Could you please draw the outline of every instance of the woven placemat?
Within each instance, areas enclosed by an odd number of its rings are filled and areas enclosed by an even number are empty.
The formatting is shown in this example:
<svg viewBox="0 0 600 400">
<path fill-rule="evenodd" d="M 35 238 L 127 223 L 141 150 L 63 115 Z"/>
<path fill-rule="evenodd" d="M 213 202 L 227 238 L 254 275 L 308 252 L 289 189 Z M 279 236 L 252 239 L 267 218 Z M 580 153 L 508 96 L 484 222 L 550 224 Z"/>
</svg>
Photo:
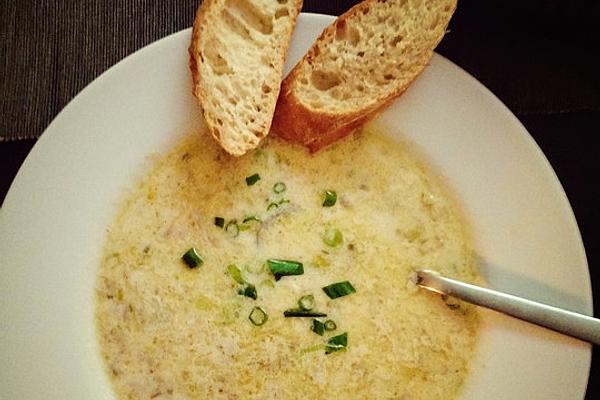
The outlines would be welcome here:
<svg viewBox="0 0 600 400">
<path fill-rule="evenodd" d="M 125 0 L 105 1 L 83 0 L 3 0 L 0 12 L 0 88 L 3 98 L 0 104 L 0 139 L 38 137 L 61 109 L 80 91 L 97 76 L 126 56 L 146 45 L 177 31 L 190 27 L 198 4 L 198 0 Z M 305 1 L 305 11 L 338 14 L 359 1 L 316 1 Z"/>
<path fill-rule="evenodd" d="M 127 0 L 103 1 L 81 0 L 4 0 L 0 12 L 0 90 L 2 94 L 0 105 L 0 139 L 37 138 L 57 114 L 71 99 L 97 76 L 132 52 L 158 39 L 191 26 L 198 0 Z M 565 112 L 586 109 L 600 109 L 600 80 L 596 77 L 600 66 L 600 53 L 588 43 L 587 37 L 558 41 L 550 34 L 553 29 L 570 32 L 561 21 L 552 26 L 553 19 L 561 19 L 557 7 L 566 4 L 561 1 L 548 2 L 540 21 L 538 9 L 525 6 L 515 0 L 508 2 L 517 12 L 502 14 L 495 6 L 508 3 L 491 1 L 484 6 L 474 4 L 479 2 L 461 2 L 451 25 L 451 30 L 438 50 L 479 79 L 495 93 L 517 114 Z M 338 15 L 359 1 L 305 0 L 304 11 Z M 595 2 L 578 1 L 566 2 L 572 24 L 599 14 Z M 530 32 L 515 26 L 520 20 L 538 24 L 527 28 Z"/>
</svg>

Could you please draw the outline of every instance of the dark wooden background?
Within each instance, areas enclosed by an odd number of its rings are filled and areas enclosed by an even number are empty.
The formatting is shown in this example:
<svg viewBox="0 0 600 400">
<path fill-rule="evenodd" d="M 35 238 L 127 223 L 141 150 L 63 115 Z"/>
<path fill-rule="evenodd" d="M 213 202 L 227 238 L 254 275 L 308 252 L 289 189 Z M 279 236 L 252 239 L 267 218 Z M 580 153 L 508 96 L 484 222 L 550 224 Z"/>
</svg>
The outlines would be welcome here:
<svg viewBox="0 0 600 400">
<path fill-rule="evenodd" d="M 523 123 L 544 152 L 558 175 L 574 210 L 585 244 L 595 296 L 595 311 L 600 307 L 600 272 L 597 234 L 599 205 L 597 160 L 600 154 L 594 140 L 600 131 L 600 0 L 504 0 L 473 1 L 463 0 L 459 5 L 446 36 L 437 51 L 468 71 L 500 98 Z M 198 2 L 194 0 L 131 0 L 98 1 L 86 0 L 0 0 L 0 202 L 2 202 L 19 167 L 45 128 L 61 109 L 82 89 L 97 76 L 123 58 L 141 47 L 174 32 L 191 26 Z M 305 0 L 304 11 L 338 15 L 358 1 Z M 586 400 L 594 399 L 600 387 L 600 351 L 594 346 L 592 367 Z"/>
</svg>

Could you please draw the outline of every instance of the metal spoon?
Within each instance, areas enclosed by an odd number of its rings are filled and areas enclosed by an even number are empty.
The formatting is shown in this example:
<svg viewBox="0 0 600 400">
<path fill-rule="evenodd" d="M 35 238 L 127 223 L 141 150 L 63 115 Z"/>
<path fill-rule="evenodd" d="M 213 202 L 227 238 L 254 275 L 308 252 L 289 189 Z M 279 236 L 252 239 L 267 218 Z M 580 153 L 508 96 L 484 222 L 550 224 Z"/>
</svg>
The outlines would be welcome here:
<svg viewBox="0 0 600 400">
<path fill-rule="evenodd" d="M 412 282 L 422 288 L 438 293 L 458 298 L 467 302 L 498 311 L 512 316 L 594 344 L 600 345 L 600 319 L 540 303 L 498 291 L 470 284 L 457 280 L 445 277 L 432 270 L 418 270 L 411 277 Z"/>
</svg>

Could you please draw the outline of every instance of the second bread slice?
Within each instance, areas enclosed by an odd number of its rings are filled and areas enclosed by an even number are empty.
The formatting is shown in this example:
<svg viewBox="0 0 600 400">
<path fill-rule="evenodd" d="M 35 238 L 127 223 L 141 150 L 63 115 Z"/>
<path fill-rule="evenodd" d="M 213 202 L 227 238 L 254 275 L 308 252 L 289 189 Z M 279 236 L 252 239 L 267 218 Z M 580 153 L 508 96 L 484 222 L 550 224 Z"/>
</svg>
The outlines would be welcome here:
<svg viewBox="0 0 600 400">
<path fill-rule="evenodd" d="M 292 32 L 302 5 L 302 0 L 204 0 L 198 10 L 194 24 L 191 44 L 189 48 L 191 70 L 194 84 L 193 93 L 198 99 L 210 131 L 213 136 L 228 153 L 238 156 L 257 146 L 261 139 L 266 136 L 270 129 L 276 102 L 279 92 L 284 62 Z"/>
<path fill-rule="evenodd" d="M 365 0 L 341 16 L 323 32 L 305 56 L 294 68 L 283 82 L 273 122 L 273 131 L 284 138 L 304 145 L 315 151 L 348 134 L 368 120 L 395 98 L 403 93 L 429 62 L 437 45 L 444 36 L 447 26 L 456 6 L 456 0 Z"/>
</svg>

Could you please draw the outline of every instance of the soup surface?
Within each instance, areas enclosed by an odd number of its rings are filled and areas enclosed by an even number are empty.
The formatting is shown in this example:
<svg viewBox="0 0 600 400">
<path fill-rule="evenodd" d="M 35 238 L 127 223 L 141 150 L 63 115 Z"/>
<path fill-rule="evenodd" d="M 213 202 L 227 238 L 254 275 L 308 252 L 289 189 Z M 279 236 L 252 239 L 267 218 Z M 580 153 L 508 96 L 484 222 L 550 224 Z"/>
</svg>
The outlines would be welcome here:
<svg viewBox="0 0 600 400">
<path fill-rule="evenodd" d="M 96 310 L 98 338 L 118 399 L 450 399 L 458 396 L 474 352 L 478 328 L 476 309 L 412 287 L 407 281 L 413 270 L 426 267 L 469 281 L 479 281 L 468 233 L 462 217 L 435 177 L 424 169 L 404 146 L 369 127 L 314 155 L 271 137 L 258 151 L 238 159 L 227 156 L 207 134 L 192 134 L 155 162 L 150 172 L 129 192 L 108 232 L 98 279 Z M 275 279 L 267 259 L 292 260 L 303 264 L 303 274 Z M 311 294 L 315 300 L 312 311 L 327 313 L 327 318 L 284 317 L 284 310 L 299 309 L 298 299 Z M 332 300 L 322 288 L 327 285 L 348 280 L 356 292 Z M 193 247 L 204 262 L 192 269 L 181 257 Z M 316 333 L 310 328 L 329 319 L 336 323 L 333 330 Z M 254 324 L 248 316 L 258 306 L 265 314 L 255 310 Z M 346 333 L 347 346 L 338 340 Z"/>
</svg>

